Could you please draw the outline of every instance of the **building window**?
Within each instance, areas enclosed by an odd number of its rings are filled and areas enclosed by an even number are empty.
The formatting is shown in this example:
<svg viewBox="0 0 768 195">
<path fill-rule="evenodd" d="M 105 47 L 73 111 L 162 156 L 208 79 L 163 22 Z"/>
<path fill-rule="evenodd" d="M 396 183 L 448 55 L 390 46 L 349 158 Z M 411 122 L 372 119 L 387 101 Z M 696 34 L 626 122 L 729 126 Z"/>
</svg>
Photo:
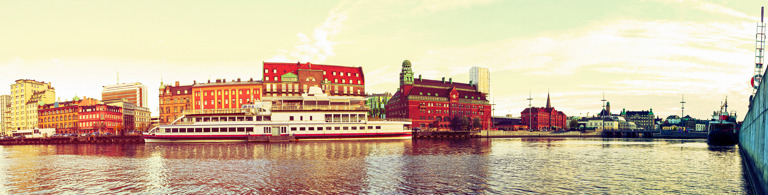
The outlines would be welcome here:
<svg viewBox="0 0 768 195">
<path fill-rule="evenodd" d="M 265 77 L 265 80 L 268 81 L 270 80 L 269 77 Z"/>
<path fill-rule="evenodd" d="M 273 73 L 277 73 L 277 69 L 273 69 Z"/>
<path fill-rule="evenodd" d="M 273 77 L 273 81 L 278 81 L 277 77 Z"/>
<path fill-rule="evenodd" d="M 269 72 L 267 68 L 266 70 L 265 68 L 264 73 L 268 73 Z"/>
<path fill-rule="evenodd" d="M 332 75 L 336 76 L 336 72 L 334 72 L 336 71 L 332 72 Z"/>
</svg>

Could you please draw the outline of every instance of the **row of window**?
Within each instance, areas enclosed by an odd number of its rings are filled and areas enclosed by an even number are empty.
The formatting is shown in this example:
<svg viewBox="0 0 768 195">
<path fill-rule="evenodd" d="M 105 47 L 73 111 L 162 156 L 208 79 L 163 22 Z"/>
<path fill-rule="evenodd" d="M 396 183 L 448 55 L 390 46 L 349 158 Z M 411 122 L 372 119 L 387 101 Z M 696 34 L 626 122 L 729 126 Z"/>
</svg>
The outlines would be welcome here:
<svg viewBox="0 0 768 195">
<path fill-rule="evenodd" d="M 259 94 L 261 90 L 257 89 L 249 90 L 245 90 L 239 89 L 241 90 L 223 90 L 224 94 L 224 95 L 228 95 L 232 94 L 233 95 L 242 95 L 244 91 L 246 95 L 250 95 L 252 90 L 253 92 L 253 94 Z M 210 95 L 214 95 L 213 91 L 205 91 L 203 93 L 204 96 L 209 96 L 209 92 L 210 92 Z M 216 93 L 216 95 L 222 95 L 222 90 L 217 90 Z M 200 92 L 195 92 L 194 95 L 197 96 L 195 97 L 200 96 Z"/>
<path fill-rule="evenodd" d="M 339 71 L 338 74 L 340 76 L 344 76 L 345 72 L 343 72 Z M 350 72 L 346 72 L 346 76 L 351 77 L 352 74 Z M 336 76 L 337 74 L 337 72 L 336 71 L 332 71 L 332 75 Z M 277 69 L 272 69 L 273 74 L 278 72 Z M 269 69 L 264 69 L 264 73 L 269 73 Z M 360 77 L 359 74 L 360 73 L 354 73 L 355 77 Z M 323 71 L 323 75 L 327 75 L 327 72 L 325 71 Z"/>
<path fill-rule="evenodd" d="M 200 133 L 223 132 L 254 132 L 254 127 L 207 127 L 205 128 L 164 128 L 164 133 Z M 328 126 L 326 127 L 291 127 L 290 130 L 293 131 L 311 131 L 334 130 L 366 130 L 381 129 L 381 126 L 336 126 L 332 127 Z M 271 127 L 264 127 L 263 130 L 264 133 L 271 133 Z"/>
<path fill-rule="evenodd" d="M 329 130 L 366 130 L 366 126 L 337 126 L 331 127 L 328 126 L 324 127 L 291 127 L 290 130 L 293 131 L 311 131 L 318 130 L 316 131 Z M 367 126 L 367 129 L 371 130 L 376 129 L 381 129 L 381 126 Z"/>
<path fill-rule="evenodd" d="M 166 133 L 200 133 L 221 132 L 253 132 L 255 128 L 251 127 L 220 127 L 222 128 L 217 127 L 214 127 L 210 128 L 165 128 L 164 131 Z"/>
</svg>

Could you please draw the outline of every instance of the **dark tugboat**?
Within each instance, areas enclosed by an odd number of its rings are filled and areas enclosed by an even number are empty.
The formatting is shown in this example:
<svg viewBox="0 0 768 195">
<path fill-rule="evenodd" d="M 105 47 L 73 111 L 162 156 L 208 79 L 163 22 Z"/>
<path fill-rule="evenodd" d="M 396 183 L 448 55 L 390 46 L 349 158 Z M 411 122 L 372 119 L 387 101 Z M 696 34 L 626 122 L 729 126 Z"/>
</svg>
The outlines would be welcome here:
<svg viewBox="0 0 768 195">
<path fill-rule="evenodd" d="M 722 146 L 730 146 L 734 145 L 738 143 L 738 127 L 736 121 L 736 113 L 728 113 L 727 108 L 727 97 L 725 103 L 721 106 L 719 111 L 714 112 L 712 120 L 710 120 L 707 127 L 708 133 L 707 142 L 709 145 Z"/>
</svg>

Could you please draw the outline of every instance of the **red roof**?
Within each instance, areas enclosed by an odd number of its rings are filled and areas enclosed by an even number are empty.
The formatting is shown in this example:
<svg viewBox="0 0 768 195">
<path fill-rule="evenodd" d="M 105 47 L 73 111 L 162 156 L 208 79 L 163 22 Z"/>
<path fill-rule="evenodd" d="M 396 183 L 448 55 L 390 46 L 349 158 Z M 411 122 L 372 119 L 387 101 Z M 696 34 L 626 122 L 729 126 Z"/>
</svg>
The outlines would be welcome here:
<svg viewBox="0 0 768 195">
<path fill-rule="evenodd" d="M 452 82 L 454 83 L 452 83 L 447 80 L 444 82 L 439 80 L 419 79 L 414 79 L 414 84 L 417 85 L 423 85 L 434 86 L 445 87 L 449 88 L 452 87 L 456 87 L 457 89 L 461 89 L 476 90 L 476 87 L 473 86 L 466 83 Z"/>
<path fill-rule="evenodd" d="M 263 62 L 264 82 L 280 82 L 273 79 L 266 79 L 266 77 L 280 79 L 280 76 L 290 72 L 290 73 L 297 74 L 299 69 L 310 70 L 316 70 L 325 71 L 326 73 L 323 77 L 333 82 L 333 79 L 357 80 L 361 81 L 360 85 L 364 85 L 364 76 L 362 67 L 343 66 L 335 65 L 312 64 L 308 62 L 304 63 L 268 62 Z M 332 75 L 335 71 L 336 75 Z M 357 82 L 353 83 L 357 85 Z"/>
</svg>

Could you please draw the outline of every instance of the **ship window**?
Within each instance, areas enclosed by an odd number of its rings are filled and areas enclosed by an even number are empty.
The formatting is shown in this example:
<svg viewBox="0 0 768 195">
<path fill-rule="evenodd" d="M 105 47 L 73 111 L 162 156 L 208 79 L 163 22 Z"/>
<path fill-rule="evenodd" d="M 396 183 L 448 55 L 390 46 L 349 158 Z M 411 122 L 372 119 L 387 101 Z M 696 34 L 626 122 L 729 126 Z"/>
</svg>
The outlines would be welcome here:
<svg viewBox="0 0 768 195">
<path fill-rule="evenodd" d="M 303 121 L 303 116 L 300 116 L 300 120 Z"/>
<path fill-rule="evenodd" d="M 355 126 L 351 127 L 351 130 L 357 130 L 357 128 L 358 127 Z M 346 130 L 346 129 L 345 128 L 345 130 Z"/>
<path fill-rule="evenodd" d="M 263 132 L 267 134 L 271 134 L 271 127 L 263 127 Z"/>
<path fill-rule="evenodd" d="M 332 130 L 332 127 L 325 127 L 325 130 Z"/>
<path fill-rule="evenodd" d="M 228 129 L 228 132 L 236 132 L 236 128 L 232 127 L 226 129 Z"/>
<path fill-rule="evenodd" d="M 343 130 L 349 130 L 349 127 L 345 127 L 347 126 L 343 127 Z"/>
<path fill-rule="evenodd" d="M 365 126 L 360 126 L 359 128 L 360 130 L 364 130 L 365 128 Z"/>
<path fill-rule="evenodd" d="M 294 121 L 294 116 L 289 116 L 289 120 L 292 121 Z"/>
<path fill-rule="evenodd" d="M 170 133 L 171 131 L 171 129 L 164 129 L 165 133 Z"/>
<path fill-rule="evenodd" d="M 271 116 L 264 116 L 263 119 L 265 121 L 271 121 Z"/>
<path fill-rule="evenodd" d="M 304 131 L 307 129 L 304 127 L 300 127 L 299 129 L 300 131 Z"/>
<path fill-rule="evenodd" d="M 311 116 L 309 116 L 309 120 L 312 121 L 313 119 L 313 117 Z"/>
<path fill-rule="evenodd" d="M 212 128 L 212 132 L 220 132 L 220 129 L 218 128 Z"/>
<path fill-rule="evenodd" d="M 308 127 L 308 130 L 312 131 L 315 130 L 314 127 Z"/>
<path fill-rule="evenodd" d="M 195 130 L 194 128 L 195 132 L 199 132 L 197 133 L 202 132 L 202 128 L 195 128 Z"/>
<path fill-rule="evenodd" d="M 373 126 L 368 126 L 368 129 L 373 129 Z"/>
<path fill-rule="evenodd" d="M 317 129 L 318 131 L 323 130 L 323 127 L 317 127 Z"/>
<path fill-rule="evenodd" d="M 245 120 L 248 121 L 253 121 L 254 117 L 245 117 Z"/>
<path fill-rule="evenodd" d="M 295 127 L 291 127 L 291 131 L 296 131 L 298 129 Z"/>
<path fill-rule="evenodd" d="M 334 130 L 340 130 L 340 127 L 336 126 L 338 127 L 334 127 Z"/>
<path fill-rule="evenodd" d="M 376 126 L 376 129 L 381 129 L 381 126 Z"/>
<path fill-rule="evenodd" d="M 178 133 L 179 129 L 177 128 L 173 128 L 171 129 L 172 133 Z"/>
<path fill-rule="evenodd" d="M 238 127 L 237 130 L 237 132 L 245 132 L 245 127 Z"/>
<path fill-rule="evenodd" d="M 211 132 L 211 128 L 203 128 L 203 132 Z"/>
</svg>

